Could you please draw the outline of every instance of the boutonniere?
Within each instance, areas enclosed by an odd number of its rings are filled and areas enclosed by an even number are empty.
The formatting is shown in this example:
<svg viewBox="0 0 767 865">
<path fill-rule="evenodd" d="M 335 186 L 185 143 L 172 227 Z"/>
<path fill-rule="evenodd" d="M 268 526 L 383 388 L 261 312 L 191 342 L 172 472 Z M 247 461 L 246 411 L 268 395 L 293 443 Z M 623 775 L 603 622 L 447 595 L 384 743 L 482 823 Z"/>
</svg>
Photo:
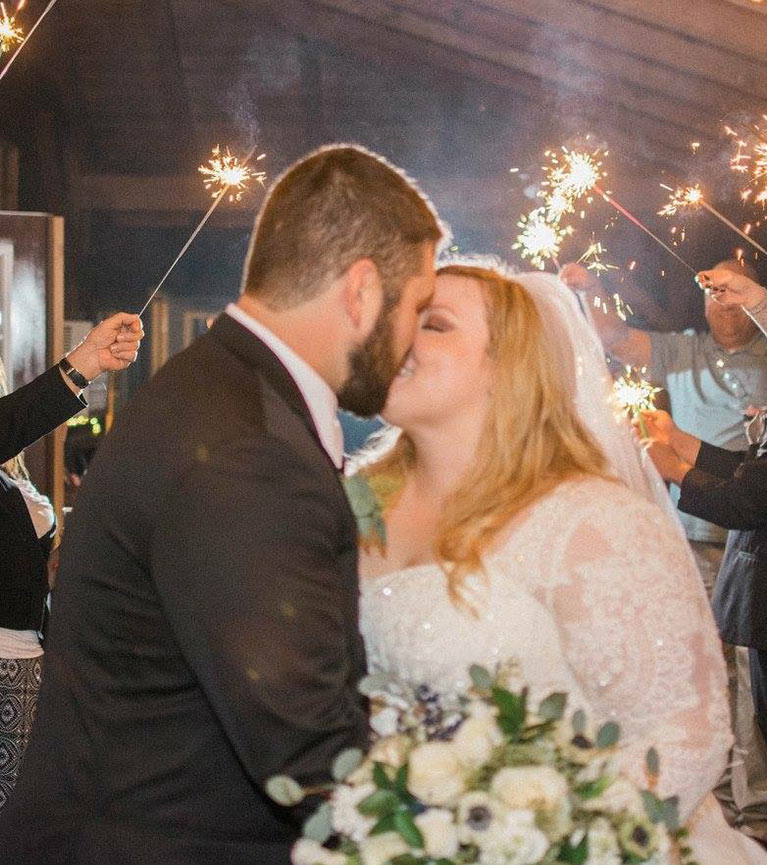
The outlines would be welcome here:
<svg viewBox="0 0 767 865">
<path fill-rule="evenodd" d="M 359 473 L 349 476 L 344 476 L 342 480 L 351 509 L 356 520 L 360 545 L 367 551 L 373 546 L 383 555 L 386 550 L 386 527 L 383 514 L 391 498 L 402 486 L 401 478 L 383 474 L 369 476 Z"/>
</svg>

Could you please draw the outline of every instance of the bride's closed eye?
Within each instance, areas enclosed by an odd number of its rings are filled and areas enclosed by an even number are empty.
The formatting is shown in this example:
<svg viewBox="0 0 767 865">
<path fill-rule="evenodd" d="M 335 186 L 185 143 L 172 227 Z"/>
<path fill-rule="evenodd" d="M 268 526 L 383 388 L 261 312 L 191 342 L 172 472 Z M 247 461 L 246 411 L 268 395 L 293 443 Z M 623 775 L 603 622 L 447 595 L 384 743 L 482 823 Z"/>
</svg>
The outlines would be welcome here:
<svg viewBox="0 0 767 865">
<path fill-rule="evenodd" d="M 427 313 L 424 317 L 423 321 L 421 325 L 421 329 L 426 330 L 431 330 L 439 332 L 443 332 L 451 328 L 451 326 L 447 319 L 434 313 Z"/>
</svg>

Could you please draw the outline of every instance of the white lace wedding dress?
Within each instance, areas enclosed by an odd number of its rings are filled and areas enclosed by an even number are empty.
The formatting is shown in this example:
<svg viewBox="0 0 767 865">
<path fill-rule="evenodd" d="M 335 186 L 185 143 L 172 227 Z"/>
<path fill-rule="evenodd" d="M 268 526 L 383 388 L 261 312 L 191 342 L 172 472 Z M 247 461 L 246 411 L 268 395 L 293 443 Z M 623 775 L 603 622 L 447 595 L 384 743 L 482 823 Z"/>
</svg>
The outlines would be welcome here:
<svg viewBox="0 0 767 865">
<path fill-rule="evenodd" d="M 727 825 L 710 791 L 724 769 L 731 743 L 724 665 L 719 641 L 700 580 L 680 535 L 660 509 L 617 483 L 592 478 L 566 481 L 515 522 L 501 547 L 486 560 L 487 580 L 472 574 L 466 587 L 482 612 L 475 618 L 457 608 L 447 596 L 445 576 L 437 565 L 428 564 L 362 580 L 361 629 L 367 647 L 370 669 L 388 671 L 413 684 L 425 683 L 442 692 L 465 689 L 469 665 L 476 662 L 490 667 L 503 660 L 518 660 L 534 704 L 553 691 L 568 691 L 571 709 L 584 708 L 596 724 L 613 718 L 622 729 L 624 770 L 643 785 L 646 749 L 655 745 L 661 756 L 660 795 L 679 794 L 683 819 L 691 819 L 692 845 L 700 865 L 738 865 L 767 862 L 767 852 Z"/>
</svg>

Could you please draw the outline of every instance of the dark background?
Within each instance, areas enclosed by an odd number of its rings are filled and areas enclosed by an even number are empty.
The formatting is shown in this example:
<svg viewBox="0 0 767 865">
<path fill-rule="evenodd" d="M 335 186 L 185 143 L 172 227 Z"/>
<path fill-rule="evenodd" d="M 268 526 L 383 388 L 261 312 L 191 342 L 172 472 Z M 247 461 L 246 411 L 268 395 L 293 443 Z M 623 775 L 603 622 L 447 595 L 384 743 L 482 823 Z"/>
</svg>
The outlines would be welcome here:
<svg viewBox="0 0 767 865">
<path fill-rule="evenodd" d="M 381 153 L 416 177 L 452 227 L 457 248 L 516 260 L 511 248 L 519 215 L 536 205 L 530 191 L 539 180 L 543 151 L 589 134 L 610 146 L 608 185 L 623 204 L 667 240 L 670 223 L 655 214 L 667 197 L 658 182 L 703 181 L 709 200 L 737 223 L 756 222 L 762 213 L 740 204 L 737 178 L 728 168 L 731 146 L 722 132 L 722 119 L 767 108 L 767 14 L 750 0 L 600 0 L 406 0 L 60 0 L 0 85 L 1 207 L 59 213 L 66 217 L 67 318 L 95 318 L 116 307 L 137 311 L 210 203 L 196 170 L 217 143 L 242 153 L 255 143 L 267 156 L 259 165 L 272 178 L 308 149 L 328 141 L 357 141 Z M 621 267 L 613 277 L 635 310 L 636 324 L 664 329 L 702 325 L 701 300 L 686 270 L 602 202 L 593 205 L 562 253 L 563 261 L 580 256 L 593 230 L 607 249 L 605 259 Z M 248 234 L 264 192 L 256 185 L 240 204 L 223 203 L 165 287 L 168 295 L 193 302 L 196 297 L 231 299 L 236 295 Z M 680 254 L 696 268 L 707 266 L 745 244 L 706 213 L 691 216 Z M 46 4 L 30 0 L 18 20 L 28 28 Z M 760 226 L 753 235 L 767 244 L 767 228 Z M 691 141 L 702 144 L 693 156 Z"/>
</svg>

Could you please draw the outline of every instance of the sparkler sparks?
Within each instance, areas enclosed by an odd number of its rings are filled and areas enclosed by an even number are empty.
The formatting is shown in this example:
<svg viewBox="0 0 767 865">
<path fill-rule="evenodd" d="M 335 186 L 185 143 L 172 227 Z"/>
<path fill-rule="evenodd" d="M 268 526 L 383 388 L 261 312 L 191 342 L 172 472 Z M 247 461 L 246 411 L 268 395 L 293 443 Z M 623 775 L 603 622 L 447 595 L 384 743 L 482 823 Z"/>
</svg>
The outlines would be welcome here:
<svg viewBox="0 0 767 865">
<path fill-rule="evenodd" d="M 206 189 L 213 189 L 212 196 L 215 200 L 225 194 L 229 193 L 229 201 L 240 201 L 244 192 L 248 190 L 248 182 L 253 179 L 262 184 L 265 177 L 265 172 L 255 171 L 246 164 L 239 161 L 237 157 L 231 154 L 229 147 L 223 153 L 218 145 L 213 150 L 207 166 L 202 164 L 197 170 L 204 175 L 204 185 Z M 257 161 L 264 158 L 265 154 L 259 154 Z"/>
<path fill-rule="evenodd" d="M 602 256 L 606 251 L 601 243 L 595 240 L 594 234 L 592 235 L 590 243 L 588 247 L 581 257 L 577 261 L 577 263 L 585 263 L 588 270 L 593 271 L 599 275 L 610 270 L 615 270 L 620 269 L 615 265 L 609 264 L 602 262 Z"/>
<path fill-rule="evenodd" d="M 24 39 L 24 35 L 22 29 L 15 24 L 15 15 L 9 16 L 4 3 L 0 3 L 0 55 L 4 54 L 10 51 L 14 44 L 22 43 Z M 23 2 L 17 6 L 17 12 L 24 6 Z"/>
<path fill-rule="evenodd" d="M 220 172 L 213 164 L 220 156 L 220 148 L 216 147 L 213 151 L 213 157 L 210 161 L 211 169 L 200 166 L 199 170 L 211 178 L 205 182 L 206 189 L 214 183 L 218 183 L 219 188 L 213 194 L 213 202 L 149 297 L 139 313 L 139 318 L 143 315 L 158 292 L 232 186 L 239 186 L 239 195 L 235 195 L 237 201 L 246 188 L 245 181 L 251 177 L 256 177 L 261 183 L 265 175 L 263 172 L 252 172 L 247 166 L 256 149 L 254 145 L 240 164 L 227 150 L 226 157 L 231 160 L 225 167 L 227 174 L 223 168 Z M 246 170 L 251 173 L 245 175 Z M 258 159 L 263 158 L 263 153 Z M 222 179 L 227 178 L 229 182 Z M 222 160 L 221 165 L 225 166 Z"/>
<path fill-rule="evenodd" d="M 614 382 L 612 391 L 614 399 L 620 408 L 629 416 L 634 419 L 638 419 L 643 438 L 649 438 L 647 429 L 640 412 L 654 409 L 656 395 L 662 389 L 654 386 L 641 376 L 644 370 L 637 372 L 627 365 L 625 373 Z"/>
<path fill-rule="evenodd" d="M 699 185 L 683 188 L 681 187 L 674 190 L 661 183 L 662 188 L 672 191 L 668 202 L 657 214 L 664 216 L 672 216 L 677 214 L 677 212 L 684 209 L 697 207 L 703 203 L 703 194 Z"/>
<path fill-rule="evenodd" d="M 560 151 L 552 150 L 546 151 L 547 163 L 543 168 L 545 176 L 542 186 L 541 196 L 544 200 L 548 216 L 552 219 L 559 219 L 566 213 L 573 212 L 575 202 L 592 191 L 596 185 L 605 175 L 600 157 L 600 151 L 590 152 L 562 147 Z"/>
<path fill-rule="evenodd" d="M 522 216 L 517 224 L 522 229 L 511 249 L 519 249 L 521 258 L 530 260 L 531 266 L 543 271 L 547 260 L 552 260 L 557 267 L 557 259 L 562 243 L 573 231 L 570 226 L 562 227 L 558 220 L 550 218 L 545 207 L 538 207 L 528 214 Z"/>
</svg>

